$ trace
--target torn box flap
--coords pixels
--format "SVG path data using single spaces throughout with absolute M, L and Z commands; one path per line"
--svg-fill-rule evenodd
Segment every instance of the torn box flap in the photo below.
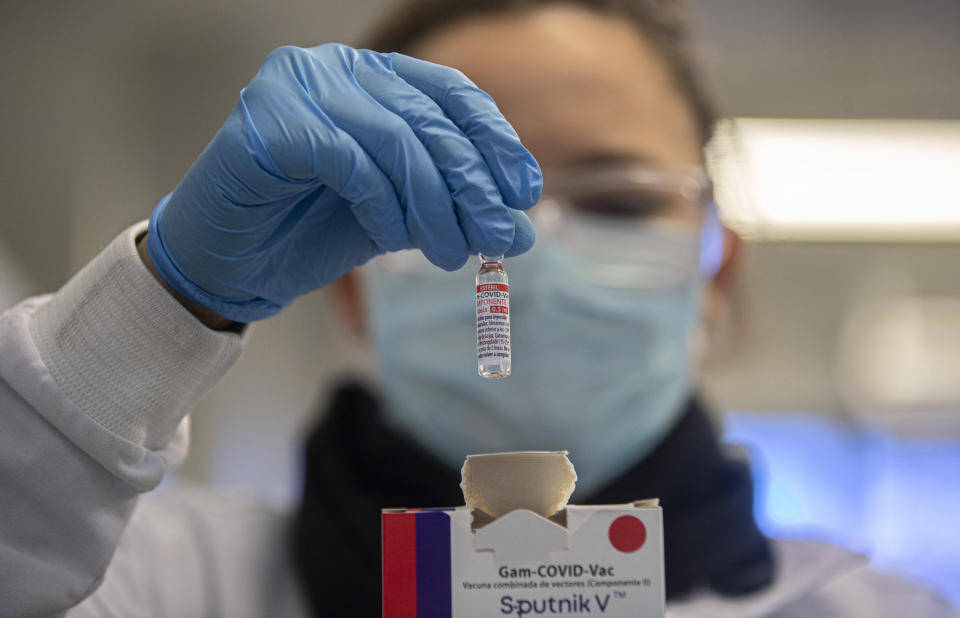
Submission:
M 466 504 L 473 509 L 485 513 L 492 518 L 500 517 L 516 509 L 526 509 L 546 517 L 550 517 L 565 507 L 574 489 L 577 477 L 566 451 L 523 451 L 515 452 L 476 454 L 468 455 L 461 471 L 461 486 Z

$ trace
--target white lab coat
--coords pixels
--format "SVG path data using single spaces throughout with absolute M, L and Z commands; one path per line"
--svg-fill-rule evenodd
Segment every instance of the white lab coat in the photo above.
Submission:
M 307 612 L 288 559 L 287 514 L 192 487 L 142 499 L 186 453 L 188 430 L 186 412 L 231 366 L 242 350 L 244 336 L 207 330 L 166 293 L 145 268 L 135 250 L 135 237 L 146 229 L 143 222 L 126 231 L 56 294 L 27 300 L 0 315 L 0 616 L 148 616 L 186 618 L 197 616 L 305 616 Z M 935 594 L 897 577 L 870 570 L 861 556 L 820 544 L 780 541 L 773 543 L 779 566 L 776 584 L 750 597 L 730 601 L 705 592 L 669 606 L 670 618 L 777 616 L 956 616 L 950 606 Z

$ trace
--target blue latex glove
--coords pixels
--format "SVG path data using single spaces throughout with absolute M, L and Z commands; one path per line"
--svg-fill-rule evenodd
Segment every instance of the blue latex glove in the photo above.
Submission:
M 472 253 L 517 255 L 532 247 L 534 235 L 530 220 L 520 211 L 538 202 L 542 183 L 539 167 L 490 97 L 456 70 L 397 54 L 381 54 L 331 43 L 310 49 L 283 47 L 272 52 L 242 94 L 237 106 L 173 192 L 153 210 L 147 244 L 150 258 L 161 275 L 180 293 L 234 321 L 247 322 L 274 315 L 298 296 L 323 286 L 380 253 L 417 247 L 434 264 L 449 271 L 461 267 Z

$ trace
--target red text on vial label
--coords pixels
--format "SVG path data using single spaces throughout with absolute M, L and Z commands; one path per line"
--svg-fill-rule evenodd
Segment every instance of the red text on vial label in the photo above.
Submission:
M 510 359 L 509 287 L 506 283 L 487 283 L 476 285 L 478 354 L 479 361 L 483 363 L 493 363 L 500 359 Z

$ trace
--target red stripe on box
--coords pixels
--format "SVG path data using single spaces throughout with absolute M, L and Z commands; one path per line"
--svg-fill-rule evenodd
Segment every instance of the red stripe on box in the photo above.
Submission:
M 382 513 L 383 618 L 417 618 L 416 513 Z

